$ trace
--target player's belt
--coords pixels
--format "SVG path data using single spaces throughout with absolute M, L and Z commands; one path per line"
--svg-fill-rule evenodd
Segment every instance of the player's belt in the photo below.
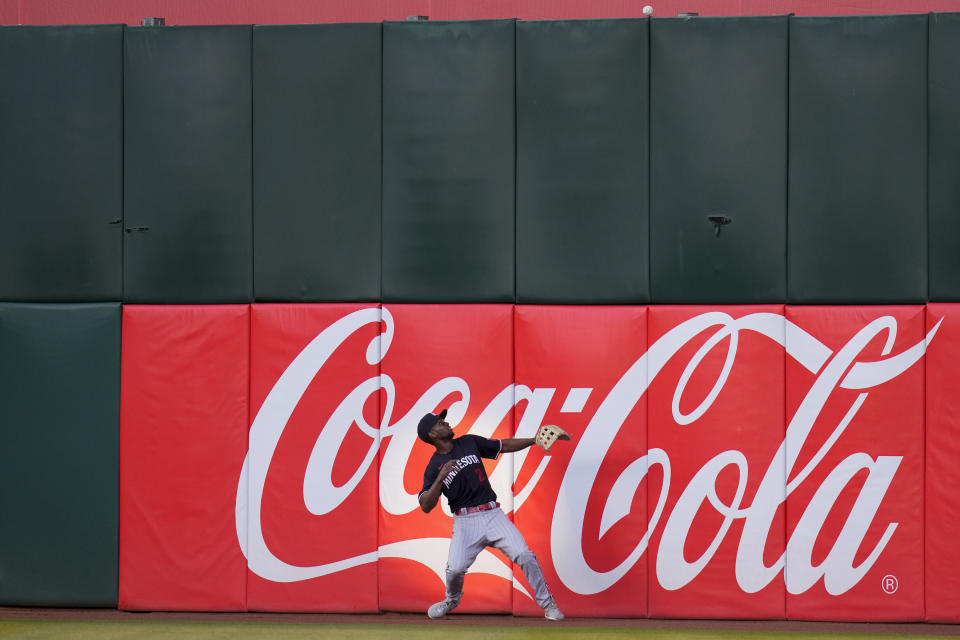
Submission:
M 499 502 L 491 501 L 491 502 L 472 507 L 462 508 L 455 511 L 454 514 L 459 516 L 490 510 L 499 507 Z

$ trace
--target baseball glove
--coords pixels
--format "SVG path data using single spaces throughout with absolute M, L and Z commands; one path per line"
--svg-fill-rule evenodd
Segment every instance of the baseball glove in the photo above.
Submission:
M 549 451 L 551 447 L 558 439 L 565 440 L 570 440 L 570 436 L 563 430 L 559 427 L 554 425 L 542 425 L 538 430 L 535 438 L 536 444 L 543 448 L 545 451 Z

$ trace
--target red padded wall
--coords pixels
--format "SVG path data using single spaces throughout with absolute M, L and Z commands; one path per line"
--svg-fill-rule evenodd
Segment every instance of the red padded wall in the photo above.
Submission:
M 906 621 L 923 619 L 923 554 L 924 312 L 923 306 L 846 307 L 787 307 L 787 319 L 797 327 L 787 338 L 789 353 L 807 359 L 788 358 L 786 376 L 788 432 L 787 463 L 787 617 L 798 619 L 869 621 Z
M 250 443 L 248 484 L 250 568 L 248 576 L 248 605 L 251 610 L 351 612 L 377 612 L 377 502 L 379 426 L 379 363 L 366 360 L 370 343 L 379 357 L 380 305 L 318 304 L 252 305 L 251 318 Z
M 648 488 L 658 493 L 662 475 L 654 465 L 654 481 L 646 480 L 646 396 L 642 393 L 647 371 L 642 360 L 646 338 L 646 307 L 517 306 L 515 316 L 518 437 L 531 437 L 541 424 L 557 424 L 570 433 L 573 442 L 558 441 L 546 455 L 538 446 L 515 455 L 515 494 L 523 498 L 516 501 L 515 521 L 542 565 L 549 586 L 564 614 L 576 616 L 641 617 L 646 615 L 647 520 L 646 511 Z M 515 614 L 542 615 L 542 611 L 527 597 L 515 591 L 513 601 Z
M 670 485 L 664 521 L 653 537 L 658 553 L 650 568 L 650 613 L 651 617 L 712 618 L 780 618 L 784 617 L 783 556 L 785 551 L 782 462 L 776 455 L 784 440 L 784 322 L 782 305 L 732 307 L 670 306 L 649 308 L 649 340 L 652 354 L 656 344 L 663 347 L 664 367 L 650 373 L 648 447 L 664 449 L 670 456 Z M 714 506 L 709 495 L 714 490 L 720 504 Z
M 235 511 L 238 483 L 247 443 L 249 314 L 247 305 L 203 306 L 127 306 L 123 307 L 120 443 L 119 605 L 120 609 L 233 611 L 246 609 L 246 562 L 239 546 Z
M 416 439 L 416 424 L 424 413 L 447 407 L 457 435 L 469 432 L 497 438 L 530 435 L 541 424 L 559 424 L 574 436 L 546 454 L 536 447 L 484 463 L 500 499 L 539 558 L 559 606 L 572 616 L 779 618 L 868 621 L 960 621 L 954 571 L 960 559 L 953 536 L 960 512 L 955 488 L 958 429 L 953 373 L 960 349 L 960 305 L 861 307 L 609 307 L 331 304 L 323 305 L 125 306 L 123 315 L 120 456 L 119 607 L 138 610 L 422 611 L 441 598 L 451 522 L 445 501 L 430 514 L 421 513 L 416 500 L 431 448 Z M 479 556 L 458 611 L 541 615 L 518 568 L 493 550 Z
M 957 391 L 957 364 L 960 360 L 960 304 L 927 304 L 926 323 L 928 334 L 936 328 L 938 332 L 929 339 L 926 361 L 926 424 L 925 507 L 926 537 L 924 570 L 926 602 L 926 621 L 960 623 L 960 547 L 957 543 L 956 533 L 960 528 L 960 426 L 960 395 Z

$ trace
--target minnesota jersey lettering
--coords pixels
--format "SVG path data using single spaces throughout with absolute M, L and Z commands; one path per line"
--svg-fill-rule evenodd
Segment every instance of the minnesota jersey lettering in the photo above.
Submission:
M 471 454 L 458 460 L 456 465 L 453 470 L 443 481 L 444 487 L 449 487 L 455 478 L 461 470 L 472 464 L 481 464 L 479 458 L 475 455 Z M 485 475 L 480 469 L 476 469 L 476 474 L 479 480 L 485 480 Z M 437 467 L 438 472 L 442 468 L 442 464 Z

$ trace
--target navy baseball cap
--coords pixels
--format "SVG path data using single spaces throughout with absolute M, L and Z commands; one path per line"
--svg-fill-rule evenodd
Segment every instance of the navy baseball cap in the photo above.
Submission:
M 437 414 L 429 413 L 424 416 L 420 421 L 418 425 L 418 437 L 423 441 L 431 445 L 428 434 L 432 427 L 440 420 L 445 418 L 447 414 L 447 409 L 444 409 Z

